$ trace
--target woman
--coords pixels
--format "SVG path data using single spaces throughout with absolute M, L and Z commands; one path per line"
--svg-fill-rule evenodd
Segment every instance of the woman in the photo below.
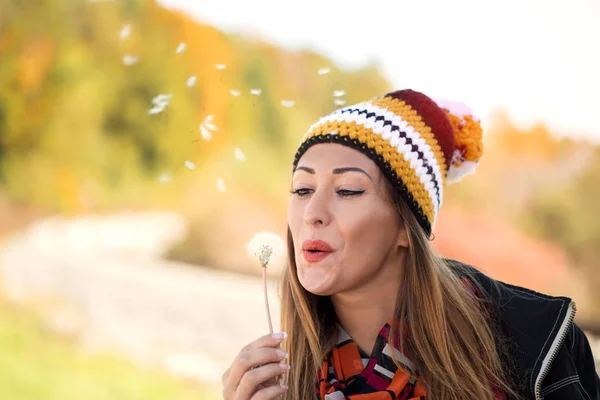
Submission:
M 454 104 L 437 103 L 418 91 L 402 90 L 339 110 L 319 120 L 308 130 L 295 156 L 288 216 L 289 267 L 284 276 L 282 299 L 282 328 L 287 334 L 261 337 L 244 348 L 223 376 L 223 393 L 226 400 L 251 400 L 282 398 L 290 400 L 469 399 L 600 399 L 600 384 L 588 341 L 573 321 L 576 305 L 566 297 L 552 297 L 492 280 L 471 267 L 439 257 L 430 244 L 431 231 L 440 209 L 444 184 L 458 180 L 473 171 L 482 154 L 482 132 L 478 120 L 464 107 Z

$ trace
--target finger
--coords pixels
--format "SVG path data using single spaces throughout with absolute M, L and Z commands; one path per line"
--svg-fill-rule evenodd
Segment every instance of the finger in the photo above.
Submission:
M 267 381 L 283 374 L 289 370 L 289 365 L 281 363 L 271 363 L 249 371 L 245 373 L 236 391 L 236 395 L 240 398 L 249 398 L 256 392 L 260 385 Z M 265 389 L 262 389 L 257 391 L 259 392 Z
M 274 399 L 281 395 L 281 394 L 285 393 L 288 387 L 284 385 L 274 385 L 267 388 L 262 389 L 257 392 L 252 396 L 251 400 L 267 400 Z
M 259 348 L 250 348 L 239 353 L 230 368 L 229 375 L 226 380 L 227 381 L 226 385 L 231 387 L 235 391 L 244 374 L 253 367 L 257 367 L 261 365 L 280 361 L 287 357 L 287 353 L 284 352 L 276 347 L 261 347 Z
M 280 349 L 274 348 L 259 348 L 245 351 L 238 354 L 231 367 L 229 376 L 227 382 L 227 386 L 231 387 L 233 391 L 237 391 L 237 388 L 245 373 L 251 370 L 251 368 L 259 369 L 263 365 L 280 361 L 287 358 L 287 354 Z
M 223 385 L 225 385 L 228 379 L 230 372 L 230 368 L 228 368 L 223 374 L 221 380 Z
M 222 390 L 222 394 L 223 400 L 229 400 L 234 398 L 235 392 L 234 392 L 229 388 L 224 386 Z
M 265 347 L 276 347 L 280 345 L 283 339 L 287 337 L 287 333 L 281 332 L 280 333 L 276 333 L 272 335 L 265 335 L 259 338 L 245 346 L 241 351 L 242 352 L 253 349 Z

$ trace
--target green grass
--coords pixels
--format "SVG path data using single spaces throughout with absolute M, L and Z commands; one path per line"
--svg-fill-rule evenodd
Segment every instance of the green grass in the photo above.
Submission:
M 0 300 L 0 399 L 5 400 L 126 400 L 134 399 L 145 400 L 212 400 L 218 398 L 212 390 L 212 395 L 198 385 L 182 381 L 161 372 L 141 368 L 125 360 L 114 356 L 86 354 L 74 344 L 45 330 L 33 315 L 8 305 Z

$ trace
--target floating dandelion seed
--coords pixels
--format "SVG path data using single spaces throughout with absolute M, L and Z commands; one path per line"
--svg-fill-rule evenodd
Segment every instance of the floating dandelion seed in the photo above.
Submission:
M 202 124 L 200 126 L 200 130 L 202 138 L 206 141 L 210 141 L 212 139 L 212 135 L 208 129 Z
M 268 324 L 270 333 L 272 334 L 273 330 L 268 299 L 266 272 L 267 265 L 274 262 L 278 264 L 281 262 L 285 253 L 286 246 L 284 240 L 279 236 L 270 232 L 263 231 L 256 234 L 248 243 L 246 247 L 251 257 L 258 261 L 261 265 L 262 269 L 263 285 L 263 290 Z
M 186 50 L 187 46 L 184 42 L 181 42 L 178 46 L 176 50 L 177 55 L 178 54 L 184 52 Z
M 319 76 L 320 75 L 323 75 L 328 74 L 331 70 L 330 68 L 326 67 L 322 68 L 321 67 L 318 71 Z
M 341 97 L 345 95 L 347 93 L 343 90 L 334 90 L 333 95 L 335 97 Z
M 186 160 L 185 163 L 186 168 L 191 169 L 189 170 L 194 170 L 196 167 L 194 163 L 188 160 Z
M 204 122 L 209 129 L 213 130 L 217 130 L 216 126 L 211 122 L 214 120 L 214 114 L 213 116 L 212 114 L 205 117 Z
M 346 100 L 340 99 L 335 99 L 334 102 L 334 104 L 338 106 L 342 106 L 346 104 Z
M 139 62 L 140 57 L 135 55 L 127 54 L 125 54 L 122 59 L 122 63 L 127 66 L 130 66 L 135 64 L 138 62 Z
M 171 178 L 169 174 L 165 173 L 159 177 L 159 182 L 163 184 L 167 183 L 171 181 Z
M 219 178 L 218 180 L 217 178 L 217 189 L 221 192 L 225 192 L 226 190 L 225 185 L 223 179 Z
M 186 83 L 187 86 L 189 87 L 193 87 L 195 84 L 197 79 L 195 75 L 193 75 L 189 77 Z
M 170 101 L 172 97 L 172 94 L 160 94 L 158 95 L 152 99 L 153 108 L 148 111 L 149 114 L 153 115 L 161 112 L 168 106 Z
M 205 141 L 209 141 L 213 138 L 212 137 L 211 131 L 216 132 L 217 128 L 212 122 L 213 118 L 214 120 L 214 115 L 208 115 L 203 121 L 200 125 L 200 130 L 202 137 Z
M 160 94 L 153 98 L 152 101 L 153 104 L 161 106 L 164 106 L 168 105 L 172 97 L 172 94 L 168 93 L 170 94 Z
M 253 95 L 260 96 L 262 92 L 262 90 L 257 88 L 256 89 L 252 89 L 250 90 L 250 94 Z
M 294 106 L 295 105 L 295 101 L 291 100 L 282 100 L 281 103 L 284 107 L 290 108 Z
M 241 161 L 245 161 L 246 159 L 245 155 L 244 154 L 240 148 L 235 148 L 234 150 L 234 154 L 235 158 Z
M 231 89 L 230 92 L 231 95 L 235 97 L 239 96 L 241 94 L 239 90 Z
M 131 33 L 131 26 L 132 25 L 128 24 L 121 29 L 120 34 L 120 39 L 125 39 L 129 37 Z
M 226 64 L 217 64 L 215 65 L 216 69 L 221 70 L 227 69 L 226 68 Z

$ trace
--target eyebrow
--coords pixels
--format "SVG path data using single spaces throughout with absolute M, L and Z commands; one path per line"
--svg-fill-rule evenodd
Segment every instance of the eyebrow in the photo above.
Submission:
M 342 174 L 349 172 L 358 172 L 366 175 L 371 181 L 372 179 L 368 173 L 362 169 L 357 167 L 344 167 L 340 168 L 333 168 L 332 173 L 337 175 Z M 315 170 L 309 167 L 301 166 L 297 167 L 295 171 L 302 170 L 310 174 L 315 174 Z

